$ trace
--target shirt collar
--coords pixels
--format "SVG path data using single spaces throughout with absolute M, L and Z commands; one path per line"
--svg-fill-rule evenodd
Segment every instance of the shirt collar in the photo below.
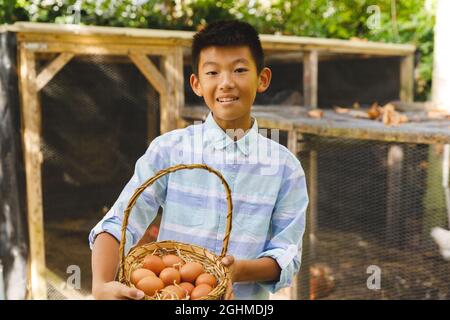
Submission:
M 213 117 L 212 112 L 210 112 L 207 117 L 204 123 L 204 143 L 210 143 L 214 148 L 218 150 L 226 148 L 231 144 L 234 143 L 233 139 L 218 125 Z M 245 135 L 236 141 L 237 148 L 246 156 L 248 156 L 252 146 L 257 140 L 258 126 L 256 118 L 252 118 L 253 122 L 252 126 Z

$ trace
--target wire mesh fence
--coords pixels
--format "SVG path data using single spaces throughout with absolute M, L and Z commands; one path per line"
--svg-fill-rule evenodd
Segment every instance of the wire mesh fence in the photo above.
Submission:
M 159 95 L 129 59 L 124 56 L 114 56 L 88 55 L 73 58 L 43 89 L 40 94 L 40 102 L 42 110 L 42 147 L 44 158 L 42 170 L 42 177 L 46 257 L 47 267 L 64 280 L 69 276 L 66 272 L 67 267 L 71 265 L 79 266 L 81 271 L 81 290 L 90 293 L 91 281 L 90 249 L 87 241 L 89 232 L 103 216 L 114 202 L 122 189 L 133 173 L 136 160 L 145 152 L 149 142 L 159 135 Z M 47 64 L 51 56 L 39 56 L 38 70 Z M 50 289 L 49 298 L 61 297 Z M 150 57 L 155 64 L 159 66 L 159 57 Z
M 314 179 L 317 189 L 308 191 L 316 193 L 317 199 L 316 217 L 309 214 L 311 238 L 308 256 L 304 258 L 304 264 L 310 267 L 311 294 L 316 298 L 333 299 L 450 299 L 450 263 L 444 260 L 430 234 L 432 228 L 437 226 L 447 228 L 448 222 L 443 183 L 442 145 L 412 144 L 309 136 L 309 148 L 299 155 L 309 180 Z M 375 282 L 374 275 L 379 278 Z M 315 160 L 315 166 L 310 165 Z M 315 168 L 313 173 L 309 168 Z
M 311 232 L 313 236 L 308 256 L 304 256 L 304 265 L 310 268 L 311 289 L 315 298 L 330 299 L 450 299 L 450 263 L 444 261 L 430 235 L 431 228 L 436 226 L 447 227 L 448 219 L 442 180 L 442 146 L 319 137 L 310 135 L 308 139 L 308 148 L 298 154 L 309 180 L 316 179 L 317 214 L 311 218 Z M 67 278 L 66 268 L 70 265 L 80 265 L 82 290 L 90 293 L 91 279 L 90 252 L 87 241 L 89 232 L 113 203 L 132 174 L 136 160 L 143 154 L 149 142 L 159 134 L 159 95 L 126 56 L 86 56 L 74 57 L 50 82 L 40 93 L 42 112 L 44 224 L 47 266 L 63 279 Z M 379 286 L 369 287 L 372 270 L 380 270 Z M 53 56 L 42 56 L 38 60 L 38 70 L 44 66 Z M 279 142 L 286 145 L 287 133 L 282 131 Z M 50 288 L 49 297 L 58 299 L 61 295 Z M 317 169 L 313 174 L 310 170 L 313 161 Z M 159 58 L 151 57 L 155 65 L 159 65 Z

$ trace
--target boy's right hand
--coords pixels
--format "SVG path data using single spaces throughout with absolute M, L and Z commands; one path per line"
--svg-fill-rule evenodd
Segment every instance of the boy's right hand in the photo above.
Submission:
M 115 281 L 111 281 L 106 283 L 100 284 L 94 287 L 92 291 L 93 297 L 97 300 L 141 300 L 144 296 L 144 292 L 135 288 L 131 288 L 119 282 Z

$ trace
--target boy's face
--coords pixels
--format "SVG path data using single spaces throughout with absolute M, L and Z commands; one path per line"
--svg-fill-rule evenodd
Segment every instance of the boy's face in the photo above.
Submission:
M 269 87 L 271 76 L 271 69 L 265 68 L 258 76 L 256 64 L 251 54 L 250 48 L 246 46 L 228 47 L 218 47 L 212 46 L 201 50 L 198 68 L 198 78 L 192 73 L 190 82 L 193 89 L 196 94 L 204 97 L 205 102 L 217 120 L 223 123 L 238 126 L 247 125 L 246 121 L 250 121 L 250 111 L 257 92 L 263 92 Z

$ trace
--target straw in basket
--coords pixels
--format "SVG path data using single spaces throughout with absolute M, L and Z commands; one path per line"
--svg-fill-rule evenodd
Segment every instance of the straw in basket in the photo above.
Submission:
M 167 254 L 174 254 L 180 257 L 186 262 L 197 262 L 203 265 L 205 271 L 215 276 L 218 281 L 217 286 L 206 296 L 199 299 L 204 300 L 218 300 L 223 299 L 230 279 L 230 273 L 227 267 L 221 264 L 221 259 L 226 256 L 232 223 L 232 206 L 231 191 L 226 181 L 220 172 L 204 164 L 182 164 L 167 168 L 158 172 L 135 190 L 124 212 L 119 251 L 120 256 L 119 275 L 119 281 L 127 286 L 134 287 L 130 279 L 133 271 L 142 267 L 144 258 L 149 254 L 161 256 Z M 150 186 L 158 179 L 170 173 L 185 169 L 204 169 L 218 176 L 226 190 L 227 208 L 227 221 L 222 250 L 220 256 L 213 253 L 202 247 L 190 244 L 173 241 L 167 241 L 153 242 L 139 246 L 133 248 L 125 258 L 125 252 L 126 230 L 130 213 L 138 198 L 142 194 L 146 188 Z M 145 296 L 144 299 L 149 300 L 159 300 L 163 298 L 162 294 L 157 292 L 154 296 Z

